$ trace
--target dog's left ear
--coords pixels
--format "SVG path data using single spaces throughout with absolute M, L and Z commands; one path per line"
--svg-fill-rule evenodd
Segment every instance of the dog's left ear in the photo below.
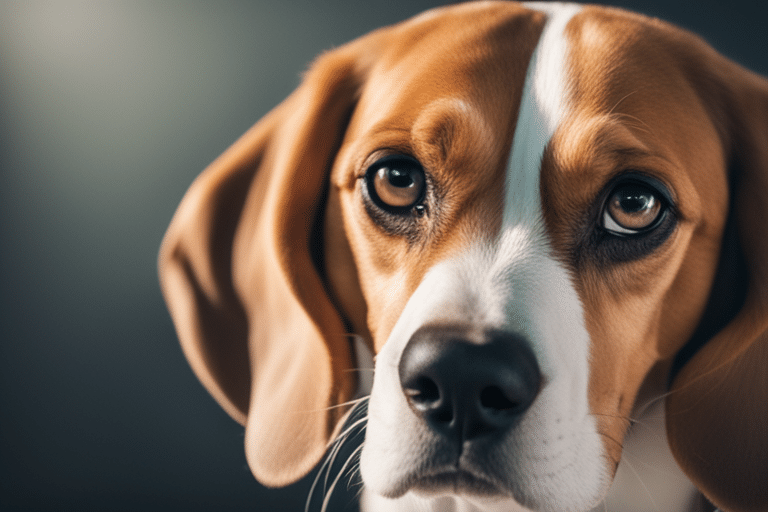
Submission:
M 328 188 L 328 176 L 366 74 L 366 63 L 373 60 L 377 48 L 370 38 L 351 43 L 322 56 L 311 68 L 298 90 L 254 126 L 197 178 L 183 199 L 163 242 L 159 263 L 162 288 L 185 354 L 196 374 L 220 405 L 235 419 L 246 426 L 246 454 L 250 468 L 258 480 L 269 486 L 284 486 L 306 475 L 324 454 L 347 409 L 341 406 L 355 393 L 356 375 L 351 369 L 353 357 L 345 324 L 329 295 L 323 269 L 323 210 Z
M 731 217 L 729 224 L 735 229 L 732 237 L 726 235 L 724 244 L 735 243 L 738 247 L 724 247 L 721 268 L 739 266 L 727 258 L 740 253 L 742 272 L 741 282 L 724 282 L 726 291 L 739 286 L 745 287 L 745 292 L 725 295 L 743 297 L 743 305 L 736 307 L 731 319 L 708 340 L 681 369 L 674 379 L 667 400 L 667 428 L 670 445 L 676 458 L 691 479 L 714 504 L 729 512 L 766 512 L 768 505 L 768 81 L 710 52 L 706 55 L 709 61 L 693 82 L 707 88 L 703 98 L 722 134 L 726 148 L 730 149 Z

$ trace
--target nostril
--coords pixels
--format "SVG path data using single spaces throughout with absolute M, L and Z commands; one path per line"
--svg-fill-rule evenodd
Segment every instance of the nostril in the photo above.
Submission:
M 440 392 L 438 386 L 430 377 L 420 376 L 415 379 L 404 388 L 407 396 L 414 405 L 421 406 L 428 406 L 432 405 L 440 400 Z
M 503 412 L 516 410 L 520 405 L 520 403 L 512 400 L 506 396 L 502 389 L 496 386 L 490 386 L 483 389 L 480 394 L 480 405 L 484 408 L 493 412 Z
M 409 402 L 413 408 L 427 415 L 431 420 L 438 424 L 450 424 L 453 420 L 453 412 L 450 404 L 446 401 L 446 397 L 442 395 L 438 384 L 432 379 L 425 376 L 418 376 L 410 381 L 403 389 Z

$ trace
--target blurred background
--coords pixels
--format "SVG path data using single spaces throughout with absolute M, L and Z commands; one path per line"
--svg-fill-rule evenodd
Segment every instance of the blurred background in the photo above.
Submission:
M 224 414 L 194 377 L 181 352 L 156 281 L 156 255 L 162 235 L 185 190 L 198 173 L 243 132 L 298 85 L 300 74 L 316 54 L 379 27 L 405 18 L 439 3 L 425 0 L 323 0 L 193 1 L 55 2 L 0 0 L 0 508 L 4 511 L 302 510 L 311 481 L 280 491 L 262 489 L 245 465 L 242 428 Z M 701 34 L 726 55 L 763 74 L 768 74 L 766 42 L 767 3 L 750 0 L 706 1 L 633 0 L 610 3 L 667 19 Z

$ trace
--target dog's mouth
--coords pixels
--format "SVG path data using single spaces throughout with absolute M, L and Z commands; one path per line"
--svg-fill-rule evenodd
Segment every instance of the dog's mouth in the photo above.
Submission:
M 455 495 L 462 495 L 486 498 L 497 498 L 507 495 L 497 485 L 482 477 L 461 469 L 457 469 L 418 477 L 412 484 L 411 489 L 414 493 L 432 496 L 449 493 Z

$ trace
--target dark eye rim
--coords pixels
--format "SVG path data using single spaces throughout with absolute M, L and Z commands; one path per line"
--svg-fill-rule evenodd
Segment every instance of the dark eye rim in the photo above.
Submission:
M 652 176 L 646 171 L 629 168 L 615 175 L 605 183 L 593 200 L 589 209 L 584 218 L 583 229 L 577 230 L 580 234 L 575 238 L 572 252 L 573 264 L 577 269 L 585 265 L 601 269 L 605 269 L 638 261 L 656 254 L 664 247 L 670 247 L 667 243 L 674 235 L 680 222 L 683 217 L 680 213 L 674 189 L 663 181 Z M 609 200 L 618 186 L 632 182 L 640 184 L 658 192 L 658 198 L 664 209 L 650 228 L 633 235 L 620 234 L 616 235 L 605 229 L 602 224 L 603 216 Z
M 429 182 L 428 177 L 423 165 L 416 159 L 410 156 L 403 154 L 390 154 L 377 159 L 368 166 L 364 175 L 362 191 L 366 201 L 371 203 L 380 210 L 389 214 L 400 216 L 404 216 L 412 213 L 422 206 L 427 196 L 427 190 L 429 186 Z M 382 200 L 376 192 L 374 180 L 378 171 L 382 166 L 400 162 L 404 162 L 420 169 L 423 176 L 423 185 L 419 195 L 415 201 L 409 205 L 405 206 L 392 206 Z
M 657 179 L 636 171 L 630 171 L 622 174 L 614 179 L 605 187 L 605 191 L 598 217 L 597 224 L 602 232 L 607 236 L 619 239 L 638 239 L 648 236 L 662 226 L 669 217 L 674 215 L 674 200 L 669 188 Z M 613 231 L 604 225 L 605 215 L 611 215 L 608 211 L 609 203 L 616 191 L 621 187 L 634 185 L 645 188 L 652 192 L 660 203 L 660 210 L 654 222 L 647 227 L 637 230 L 633 230 L 629 228 L 623 228 L 633 233 Z M 612 219 L 619 225 L 618 220 Z

